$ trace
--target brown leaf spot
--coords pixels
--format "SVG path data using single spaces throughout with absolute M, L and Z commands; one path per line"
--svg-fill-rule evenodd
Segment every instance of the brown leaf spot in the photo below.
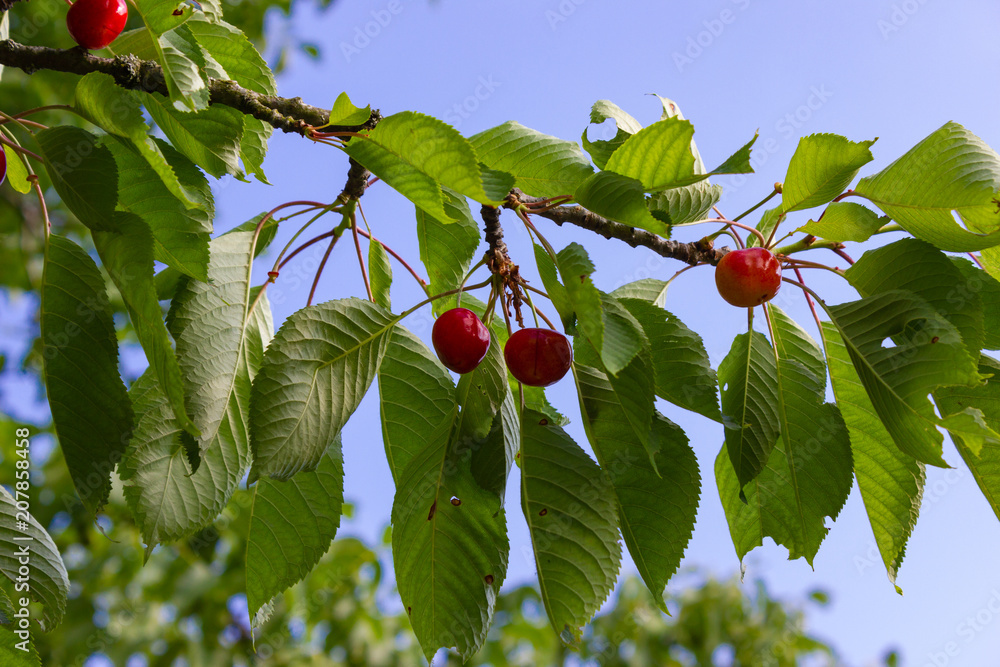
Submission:
M 408 606 L 407 609 L 407 614 L 410 615 L 412 614 L 412 608 Z
M 172 13 L 173 16 L 182 16 L 183 14 L 183 9 L 179 8 L 176 8 Z
M 547 515 L 547 509 L 543 509 L 539 512 L 539 516 L 543 516 Z
M 589 276 L 589 274 L 585 274 L 580 276 L 581 283 L 584 283 L 587 279 Z
M 931 343 L 937 343 L 940 339 L 940 338 L 936 336 L 931 339 Z
M 456 507 L 461 505 L 461 501 L 458 497 L 454 496 L 450 499 L 451 504 Z
M 539 425 L 543 426 L 547 426 L 549 422 L 548 421 L 548 420 L 544 418 L 539 421 Z
M 487 574 L 484 578 L 485 581 L 487 585 L 492 585 L 494 581 L 494 579 L 493 575 L 489 574 Z
M 431 507 L 428 515 L 427 520 L 431 520 L 433 518 L 436 511 L 436 500 L 435 500 Z

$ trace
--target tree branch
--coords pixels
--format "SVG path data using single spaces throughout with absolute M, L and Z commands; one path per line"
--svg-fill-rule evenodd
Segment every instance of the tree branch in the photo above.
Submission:
M 727 252 L 729 248 L 716 249 L 710 240 L 701 240 L 696 242 L 684 243 L 663 238 L 649 232 L 606 219 L 577 205 L 575 206 L 561 206 L 535 212 L 530 212 L 550 220 L 561 226 L 566 222 L 594 232 L 608 239 L 617 239 L 635 248 L 645 247 L 664 257 L 676 259 L 692 266 L 702 263 L 716 265 Z M 504 206 L 513 209 L 522 204 L 533 204 L 544 203 L 544 199 L 528 196 L 515 187 Z
M 110 75 L 121 88 L 169 96 L 162 69 L 157 62 L 144 61 L 132 55 L 122 55 L 112 58 L 95 56 L 80 48 L 63 50 L 44 47 L 24 45 L 9 39 L 0 41 L 0 65 L 18 68 L 30 75 L 39 70 L 48 70 L 76 74 L 82 76 L 95 71 Z M 284 132 L 305 135 L 308 126 L 323 127 L 329 120 L 329 111 L 305 103 L 299 98 L 286 98 L 265 95 L 251 91 L 230 80 L 209 79 L 210 103 L 232 107 L 244 114 L 257 118 Z M 330 127 L 329 131 L 355 131 L 372 127 L 382 118 L 376 109 L 367 123 L 361 126 Z

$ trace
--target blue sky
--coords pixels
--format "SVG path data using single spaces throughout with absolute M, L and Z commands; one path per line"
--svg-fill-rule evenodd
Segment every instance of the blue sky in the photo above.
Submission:
M 468 135 L 511 119 L 559 137 L 578 141 L 594 100 L 611 99 L 648 125 L 660 116 L 654 92 L 674 99 L 695 127 L 698 145 L 708 165 L 717 164 L 759 131 L 753 176 L 716 179 L 728 189 L 720 208 L 731 217 L 761 199 L 783 175 L 800 136 L 832 131 L 854 140 L 875 139 L 874 160 L 862 173 L 877 171 L 948 120 L 959 121 L 994 147 L 1000 147 L 1000 124 L 997 120 L 1000 6 L 994 2 L 876 1 L 765 3 L 758 0 L 719 0 L 702 3 L 559 1 L 489 3 L 412 0 L 361 3 L 344 0 L 326 14 L 300 3 L 291 21 L 273 20 L 271 28 L 323 46 L 324 58 L 317 62 L 296 55 L 278 82 L 280 94 L 328 107 L 341 91 L 388 114 L 409 108 L 447 119 Z M 952 447 L 944 454 L 955 470 L 929 470 L 924 505 L 897 582 L 906 594 L 899 597 L 885 575 L 859 494 L 853 492 L 811 568 L 769 541 L 746 558 L 748 580 L 761 576 L 778 595 L 799 599 L 815 587 L 831 592 L 834 604 L 810 615 L 811 630 L 839 645 L 848 664 L 864 665 L 890 647 L 902 649 L 905 665 L 994 665 L 1000 646 L 1000 573 L 992 566 L 1000 549 L 1000 525 Z M 220 232 L 280 203 L 298 199 L 333 200 L 346 176 L 346 158 L 334 149 L 282 134 L 273 138 L 266 168 L 273 187 L 225 180 L 216 187 Z M 345 430 L 346 494 L 359 510 L 343 531 L 378 537 L 389 515 L 394 487 L 382 454 L 376 391 L 372 391 Z M 659 408 L 684 427 L 701 462 L 704 481 L 698 524 L 683 563 L 727 577 L 739 569 L 711 471 L 722 442 L 721 426 L 663 404 Z M 699 268 L 678 279 L 667 297 L 667 307 L 703 336 L 714 366 L 724 357 L 734 336 L 746 328 L 745 312 L 726 306 L 715 292 L 710 268 Z M 539 220 L 539 226 L 557 249 L 574 240 L 585 244 L 598 267 L 593 279 L 605 290 L 642 277 L 668 278 L 682 265 L 625 245 Z M 381 183 L 372 188 L 362 202 L 374 232 L 411 260 L 418 260 L 412 206 Z M 289 266 L 269 292 L 278 322 L 303 305 L 321 248 Z M 330 260 L 316 301 L 364 293 L 350 245 L 340 245 Z M 533 580 L 529 538 L 520 515 L 516 480 L 507 496 L 512 546 L 509 584 Z M 535 275 L 528 237 L 508 212 L 503 218 L 512 255 L 529 279 Z M 568 378 L 549 391 L 552 401 L 572 419 L 569 433 L 585 444 L 572 382 Z M 810 285 L 833 302 L 856 298 L 835 276 L 809 274 Z M 423 296 L 397 264 L 393 303 L 401 311 Z M 802 297 L 787 289 L 778 296 L 779 305 L 814 332 Z M 429 340 L 430 315 L 418 313 L 406 324 Z M 701 237 L 707 226 L 677 232 L 684 241 Z M 263 283 L 270 261 L 259 265 L 256 279 Z M 306 286 L 291 289 L 296 272 Z

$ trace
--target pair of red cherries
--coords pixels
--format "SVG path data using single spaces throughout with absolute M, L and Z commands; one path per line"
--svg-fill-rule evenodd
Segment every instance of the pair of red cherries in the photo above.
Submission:
M 571 367 L 573 357 L 570 345 L 566 337 L 560 333 L 549 329 L 525 328 L 512 333 L 504 348 L 504 356 L 507 367 L 515 378 L 525 385 L 543 387 L 551 385 L 563 378 Z M 432 331 L 432 341 L 438 357 L 447 368 L 461 374 L 472 372 L 486 356 L 491 340 L 489 331 L 476 314 L 466 308 L 454 308 L 441 315 L 434 324 Z

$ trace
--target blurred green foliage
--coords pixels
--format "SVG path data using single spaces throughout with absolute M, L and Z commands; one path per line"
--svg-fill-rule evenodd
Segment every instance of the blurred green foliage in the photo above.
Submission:
M 250 515 L 251 493 L 241 489 L 214 526 L 185 541 L 156 549 L 144 566 L 142 544 L 118 488 L 95 526 L 78 503 L 64 462 L 47 430 L 33 428 L 31 512 L 50 530 L 65 559 L 72 586 L 65 620 L 54 632 L 33 634 L 44 665 L 75 666 L 109 664 L 94 660 L 96 654 L 119 666 L 162 665 L 218 666 L 265 665 L 270 667 L 415 666 L 425 664 L 386 571 L 390 564 L 388 528 L 381 544 L 371 546 L 351 537 L 339 537 L 313 573 L 275 601 L 271 616 L 252 641 L 245 598 L 230 592 L 243 589 L 245 541 Z M 529 585 L 510 589 L 499 598 L 497 618 L 484 648 L 471 664 L 524 666 L 576 664 L 610 666 L 726 664 L 794 666 L 806 655 L 816 656 L 813 664 L 838 665 L 833 648 L 805 632 L 805 613 L 773 599 L 762 585 L 741 585 L 737 580 L 718 581 L 690 572 L 686 579 L 698 582 L 667 599 L 674 617 L 662 615 L 637 577 L 622 580 L 611 606 L 595 619 L 576 652 L 562 645 L 548 623 L 538 592 Z M 0 470 L 10 461 L 14 451 L 14 423 L 0 419 Z M 454 655 L 439 657 L 437 664 L 461 665 Z M 822 605 L 821 594 L 807 604 Z

